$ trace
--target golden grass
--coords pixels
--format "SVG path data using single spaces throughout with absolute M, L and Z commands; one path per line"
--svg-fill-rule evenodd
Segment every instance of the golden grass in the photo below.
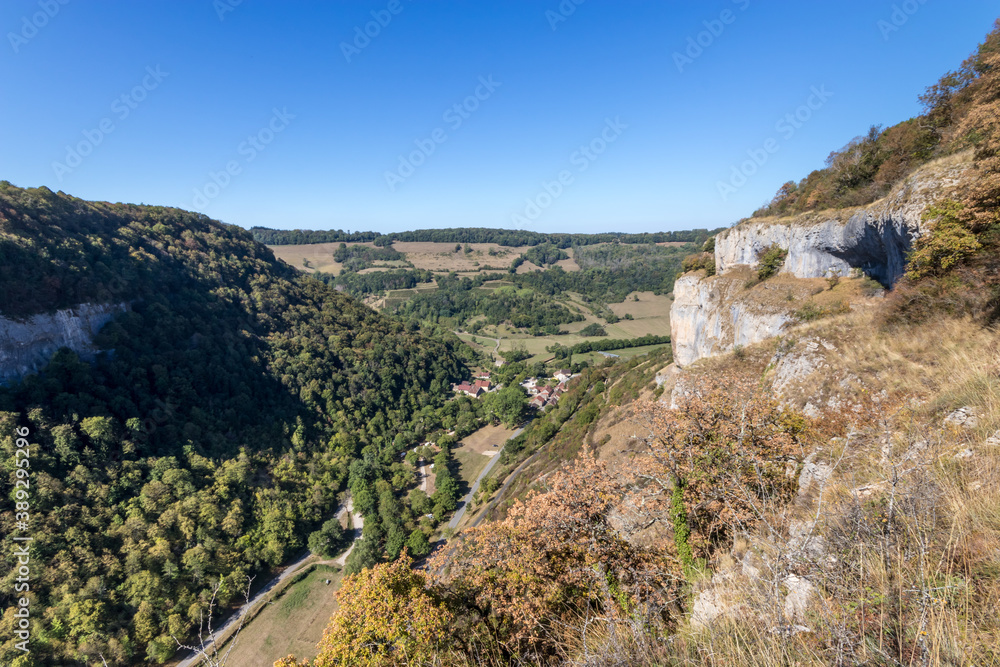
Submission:
M 675 633 L 655 640 L 626 628 L 592 628 L 590 645 L 570 641 L 567 664 L 705 665 L 710 666 L 870 664 L 875 665 L 1000 665 L 1000 446 L 985 442 L 1000 426 L 1000 340 L 995 332 L 963 319 L 940 320 L 928 325 L 892 331 L 878 329 L 869 308 L 800 326 L 788 334 L 790 340 L 822 339 L 836 346 L 823 372 L 846 400 L 853 398 L 858 407 L 829 418 L 819 433 L 841 432 L 842 438 L 812 439 L 820 460 L 837 466 L 830 484 L 787 507 L 762 508 L 768 518 L 758 533 L 740 537 L 711 563 L 712 571 L 726 578 L 738 610 L 706 628 L 682 623 Z M 757 373 L 767 382 L 765 371 L 781 341 L 772 340 L 729 355 L 701 361 L 688 372 L 711 374 Z M 808 630 L 789 632 L 791 620 L 783 618 L 781 581 L 790 571 L 809 578 L 820 591 L 801 623 Z M 597 454 L 608 460 L 629 456 L 630 426 L 613 413 L 596 424 L 589 441 L 606 443 Z M 790 555 L 787 529 L 793 521 L 816 519 L 827 550 L 819 561 Z M 944 416 L 965 405 L 975 409 L 979 422 L 973 429 L 943 424 Z M 755 553 L 760 578 L 743 575 L 741 560 L 748 551 Z M 602 652 L 615 660 L 584 659 Z M 694 590 L 711 585 L 706 578 Z M 855 380 L 840 386 L 843 376 Z
M 271 667 L 275 661 L 292 653 L 300 657 L 314 658 L 318 651 L 317 646 L 331 617 L 338 607 L 334 594 L 339 587 L 342 576 L 340 572 L 320 565 L 300 581 L 288 587 L 248 624 L 242 630 L 227 664 L 242 667 Z M 331 579 L 331 585 L 324 584 L 327 579 Z M 228 644 L 221 653 L 229 649 Z

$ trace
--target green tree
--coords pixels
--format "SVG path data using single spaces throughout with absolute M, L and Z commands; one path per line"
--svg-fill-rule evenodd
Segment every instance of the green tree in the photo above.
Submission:
M 319 655 L 312 663 L 313 667 L 333 667 L 337 665 L 351 665 L 359 667 L 381 667 L 407 664 L 414 665 L 431 664 L 435 657 L 445 650 L 453 618 L 446 606 L 427 586 L 426 577 L 422 572 L 412 569 L 412 559 L 404 556 L 395 562 L 381 565 L 346 578 L 337 594 L 339 608 L 332 618 L 319 645 Z M 294 657 L 290 656 L 275 663 L 275 667 L 299 667 L 310 663 L 296 663 Z
M 487 395 L 483 402 L 484 412 L 487 417 L 495 422 L 504 424 L 507 428 L 512 428 L 522 421 L 527 411 L 527 394 L 519 385 L 511 384 L 498 391 Z
M 343 549 L 345 538 L 345 533 L 339 519 L 333 518 L 325 522 L 320 529 L 311 533 L 308 539 L 308 548 L 313 553 L 327 557 L 331 557 Z

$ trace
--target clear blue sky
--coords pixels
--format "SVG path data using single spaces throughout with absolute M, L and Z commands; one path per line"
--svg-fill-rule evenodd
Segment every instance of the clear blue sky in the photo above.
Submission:
M 785 2 L 754 0 L 671 1 L 565 0 L 541 0 L 442 1 L 402 0 L 303 2 L 268 0 L 4 0 L 0 6 L 2 89 L 0 100 L 0 177 L 23 187 L 44 185 L 85 198 L 198 208 L 212 217 L 244 226 L 391 231 L 427 227 L 468 226 L 522 227 L 544 231 L 649 231 L 721 226 L 751 213 L 783 183 L 821 167 L 828 153 L 875 123 L 891 124 L 919 113 L 917 94 L 972 51 L 1000 13 L 995 2 L 972 0 Z M 770 138 L 779 149 L 724 201 L 717 185 Z M 814 86 L 832 92 L 793 133 L 775 123 L 807 102 Z M 386 178 L 419 142 L 435 148 L 406 178 Z M 705 49 L 679 68 L 675 57 L 706 29 L 706 20 L 719 35 L 701 34 Z M 367 26 L 376 36 L 344 50 L 374 16 L 387 24 Z M 579 147 L 613 138 L 599 155 L 578 153 Z M 226 187 L 216 188 L 209 175 L 223 171 L 234 162 Z M 549 198 L 542 183 L 555 181 L 566 171 L 558 196 Z M 500 84 L 482 87 L 480 77 Z

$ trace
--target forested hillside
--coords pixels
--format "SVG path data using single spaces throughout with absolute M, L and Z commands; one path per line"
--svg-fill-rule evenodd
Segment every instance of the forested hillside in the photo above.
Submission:
M 573 245 L 591 245 L 610 242 L 633 243 L 691 242 L 702 244 L 709 236 L 721 230 L 698 229 L 686 231 L 643 233 L 550 234 L 523 230 L 509 230 L 489 228 L 454 228 L 417 230 L 393 233 L 384 235 L 377 232 L 345 232 L 341 230 L 278 230 L 254 226 L 251 230 L 256 240 L 269 245 L 289 245 L 336 242 L 380 242 L 384 244 L 394 241 L 412 242 L 471 243 L 489 243 L 512 247 L 552 244 L 560 248 L 567 248 Z
M 23 189 L 0 183 L 0 316 L 19 318 L 85 303 L 128 303 L 130 309 L 104 328 L 95 343 L 103 351 L 92 366 L 63 349 L 41 374 L 0 390 L 0 447 L 4 452 L 0 482 L 4 495 L 13 497 L 15 428 L 29 428 L 31 444 L 32 611 L 43 630 L 33 635 L 30 662 L 13 647 L 12 572 L 3 572 L 4 636 L 0 664 L 66 665 L 103 656 L 112 665 L 165 660 L 197 627 L 217 581 L 222 604 L 239 603 L 249 575 L 261 574 L 303 549 L 308 535 L 335 512 L 338 492 L 346 488 L 352 461 L 363 461 L 364 485 L 390 478 L 399 453 L 456 418 L 440 409 L 452 383 L 465 374 L 460 343 L 454 337 L 434 337 L 384 316 L 279 262 L 246 231 L 177 209 L 84 201 L 45 189 Z M 0 514 L 5 535 L 14 532 L 14 504 L 7 503 Z

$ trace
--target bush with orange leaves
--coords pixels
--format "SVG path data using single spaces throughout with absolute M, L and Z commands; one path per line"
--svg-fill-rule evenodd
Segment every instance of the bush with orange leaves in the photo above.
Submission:
M 669 608 L 675 607 L 681 579 L 678 562 L 660 547 L 639 547 L 628 538 L 641 527 L 624 507 L 632 485 L 628 476 L 615 473 L 602 463 L 585 457 L 546 479 L 546 491 L 514 505 L 504 521 L 469 530 L 451 555 L 448 571 L 438 582 L 459 605 L 479 633 L 485 632 L 502 655 L 526 657 L 541 661 L 558 654 L 568 629 L 591 623 L 604 630 L 639 619 L 647 628 L 670 621 Z M 437 566 L 444 565 L 449 556 L 443 553 Z
M 376 566 L 346 578 L 337 594 L 339 608 L 332 618 L 319 645 L 319 654 L 314 661 L 297 663 L 292 655 L 275 663 L 275 667 L 330 667 L 346 665 L 361 667 L 381 667 L 429 663 L 445 645 L 453 618 L 443 603 L 427 586 L 424 573 L 412 569 L 412 559 L 404 552 L 396 562 Z
M 783 409 L 750 378 L 722 378 L 701 378 L 678 399 L 678 409 L 668 409 L 658 402 L 637 407 L 638 419 L 649 428 L 649 455 L 636 461 L 638 477 L 647 481 L 647 486 L 637 495 L 660 504 L 661 513 L 669 513 L 680 558 L 686 566 L 692 565 L 690 552 L 685 555 L 685 545 L 698 555 L 709 556 L 712 545 L 723 541 L 736 530 L 750 530 L 767 508 L 779 506 L 791 500 L 797 487 L 796 476 L 788 474 L 790 463 L 801 459 L 800 435 L 805 427 L 805 419 L 800 415 Z

